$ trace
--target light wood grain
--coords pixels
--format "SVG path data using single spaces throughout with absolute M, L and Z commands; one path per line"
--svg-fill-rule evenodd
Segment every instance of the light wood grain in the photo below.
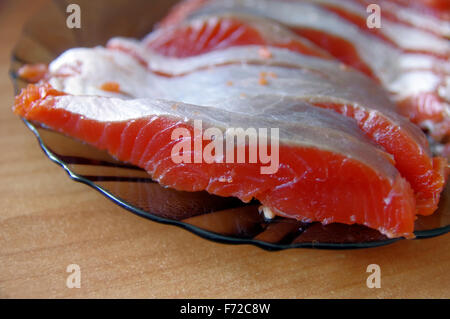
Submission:
M 10 111 L 13 100 L 12 87 L 7 75 L 10 51 L 19 35 L 21 25 L 42 1 L 0 1 L 0 102 L 0 297 L 6 298 L 21 297 L 62 298 L 79 297 L 233 297 L 265 298 L 368 297 L 420 297 L 450 298 L 450 235 L 426 240 L 402 241 L 390 246 L 364 250 L 342 251 L 308 250 L 290 250 L 278 252 L 267 252 L 253 246 L 229 246 L 210 242 L 177 228 L 158 224 L 139 218 L 116 206 L 93 190 L 70 180 L 62 169 L 48 160 L 38 146 L 34 137 Z M 382 286 L 379 290 L 366 288 L 366 266 L 373 263 L 380 264 L 382 273 Z M 81 289 L 66 288 L 66 266 L 73 263 L 80 265 L 82 274 Z

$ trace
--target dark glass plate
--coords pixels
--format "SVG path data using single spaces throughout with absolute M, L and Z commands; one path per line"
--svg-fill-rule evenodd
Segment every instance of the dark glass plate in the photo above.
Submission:
M 203 192 L 181 192 L 165 188 L 151 180 L 145 171 L 136 167 L 117 161 L 109 155 L 90 146 L 41 127 L 36 124 L 25 121 L 26 125 L 31 129 L 38 139 L 43 150 L 50 159 L 64 168 L 72 179 L 89 185 L 117 204 L 138 215 L 157 222 L 175 225 L 186 229 L 205 238 L 223 243 L 250 244 L 272 250 L 301 247 L 340 249 L 375 247 L 392 243 L 400 239 L 388 239 L 377 231 L 357 225 L 332 224 L 325 226 L 318 223 L 306 224 L 280 217 L 270 221 L 264 219 L 258 212 L 258 202 L 245 204 L 234 198 L 223 198 Z M 150 31 L 155 23 L 163 17 L 176 0 L 149 1 L 145 0 L 100 0 L 92 1 L 77 1 L 81 8 L 81 29 L 67 29 L 66 24 L 66 8 L 72 1 L 52 1 L 28 22 L 13 53 L 11 75 L 14 81 L 16 93 L 28 83 L 17 77 L 17 70 L 25 63 L 48 63 L 68 48 L 104 45 L 108 39 L 114 36 L 142 37 Z M 415 229 L 416 239 L 425 238 L 440 235 L 450 231 L 450 187 L 447 185 L 438 211 L 431 216 L 418 218 Z

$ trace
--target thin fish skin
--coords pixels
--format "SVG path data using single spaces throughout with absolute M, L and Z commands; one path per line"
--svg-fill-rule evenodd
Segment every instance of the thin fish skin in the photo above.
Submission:
M 296 97 L 307 96 L 318 102 L 331 102 L 352 103 L 365 106 L 369 109 L 377 110 L 399 122 L 404 130 L 423 148 L 423 152 L 427 153 L 428 144 L 424 135 L 417 127 L 395 112 L 395 107 L 386 95 L 386 93 L 368 78 L 356 72 L 344 71 L 334 62 L 295 54 L 284 49 L 270 48 L 274 58 L 268 63 L 258 55 L 259 46 L 243 46 L 238 48 L 232 48 L 195 57 L 183 59 L 172 59 L 147 52 L 145 59 L 149 61 L 149 66 L 153 72 L 162 73 L 172 71 L 174 75 L 183 75 L 182 77 L 170 78 L 162 77 L 149 72 L 128 55 L 102 48 L 87 49 L 79 48 L 69 50 L 50 64 L 50 83 L 57 89 L 76 95 L 87 94 L 141 98 L 146 97 L 158 97 L 190 103 L 214 106 L 224 100 L 225 96 L 237 97 L 243 94 L 273 94 Z M 99 86 L 105 78 L 120 83 L 121 93 L 112 93 L 101 90 Z M 256 81 L 251 81 L 259 78 L 261 72 L 274 74 L 273 85 L 262 86 Z M 77 72 L 68 75 L 64 70 L 77 68 Z M 210 93 L 205 96 L 196 94 L 201 91 Z M 228 85 L 228 80 L 234 80 L 232 85 Z M 278 85 L 279 80 L 284 78 L 283 83 Z M 328 101 L 319 99 L 328 96 Z M 233 107 L 231 103 L 226 107 Z

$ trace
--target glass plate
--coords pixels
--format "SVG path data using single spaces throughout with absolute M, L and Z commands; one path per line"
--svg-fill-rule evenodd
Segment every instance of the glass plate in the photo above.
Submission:
M 401 239 L 388 239 L 377 231 L 358 225 L 331 224 L 324 226 L 319 223 L 306 224 L 292 220 L 278 217 L 270 221 L 264 219 L 258 212 L 258 202 L 245 204 L 234 198 L 223 198 L 203 192 L 182 192 L 164 188 L 150 179 L 146 172 L 139 168 L 117 161 L 106 153 L 80 142 L 41 127 L 37 123 L 24 122 L 33 131 L 46 155 L 53 161 L 62 166 L 73 180 L 87 184 L 98 191 L 117 204 L 138 215 L 157 222 L 179 226 L 205 238 L 219 242 L 237 244 L 252 244 L 266 249 L 273 250 L 300 247 L 339 249 L 375 247 L 392 243 Z M 17 71 L 24 63 L 49 63 L 65 50 L 74 47 L 87 47 L 105 44 L 108 39 L 114 36 L 123 36 L 139 38 L 151 31 L 153 25 L 163 17 L 176 0 L 149 1 L 145 0 L 98 0 L 94 1 L 78 0 L 81 10 L 81 29 L 67 29 L 66 24 L 66 7 L 72 1 L 55 1 L 49 3 L 27 23 L 13 53 L 11 73 L 15 86 L 16 93 L 28 83 L 17 77 Z M 441 201 L 439 210 L 431 216 L 418 218 L 415 227 L 416 239 L 431 237 L 447 233 L 450 229 L 450 188 L 448 184 Z

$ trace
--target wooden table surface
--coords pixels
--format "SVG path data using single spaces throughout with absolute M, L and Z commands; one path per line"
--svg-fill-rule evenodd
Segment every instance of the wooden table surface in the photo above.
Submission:
M 340 251 L 300 249 L 270 252 L 248 245 L 235 246 L 213 243 L 176 227 L 158 224 L 138 217 L 120 208 L 87 186 L 71 181 L 63 170 L 45 157 L 32 134 L 17 117 L 12 114 L 13 90 L 8 75 L 10 52 L 19 35 L 22 24 L 39 6 L 39 1 L 0 0 L 0 207 L 0 298 L 30 297 L 47 298 L 94 297 L 183 298 L 342 298 L 393 298 L 417 297 L 450 298 L 450 235 L 425 240 L 401 241 L 389 246 L 362 250 Z M 69 264 L 79 264 L 81 271 L 81 288 L 66 288 L 67 275 L 66 269 Z M 366 284 L 368 264 L 378 264 L 381 268 L 381 288 L 369 289 Z

